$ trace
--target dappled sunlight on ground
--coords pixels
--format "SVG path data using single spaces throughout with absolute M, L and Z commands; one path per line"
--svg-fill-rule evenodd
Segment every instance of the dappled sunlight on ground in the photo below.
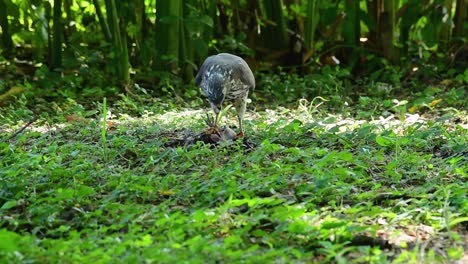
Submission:
M 467 123 L 466 113 L 462 112 L 455 116 L 443 111 L 400 115 L 386 112 L 355 118 L 350 113 L 338 114 L 300 104 L 295 108 L 280 107 L 258 111 L 247 111 L 245 118 L 246 138 L 217 145 L 208 143 L 199 136 L 206 128 L 205 117 L 213 114 L 209 108 L 176 110 L 160 112 L 147 111 L 140 116 L 121 114 L 115 109 L 108 109 L 105 123 L 98 110 L 88 118 L 76 113 L 50 118 L 56 122 L 39 119 L 6 143 L 3 150 L 8 159 L 7 180 L 26 190 L 31 186 L 45 190 L 32 192 L 47 198 L 44 203 L 35 201 L 17 212 L 15 206 L 6 211 L 12 220 L 7 224 L 14 230 L 17 220 L 25 229 L 30 224 L 24 222 L 30 209 L 46 207 L 68 192 L 77 200 L 71 207 L 56 208 L 60 223 L 79 229 L 95 220 L 102 226 L 114 224 L 101 219 L 96 204 L 104 208 L 111 200 L 117 210 L 111 217 L 124 217 L 139 227 L 138 216 L 140 212 L 151 221 L 143 221 L 144 228 L 154 229 L 155 233 L 172 230 L 173 219 L 185 219 L 184 230 L 199 225 L 208 242 L 227 241 L 240 231 L 248 247 L 264 240 L 272 245 L 259 248 L 265 250 L 283 242 L 308 250 L 318 242 L 324 247 L 337 245 L 351 251 L 349 255 L 360 259 L 363 253 L 354 248 L 361 246 L 381 250 L 390 256 L 406 251 L 415 253 L 423 260 L 429 249 L 441 256 L 454 259 L 460 254 L 465 234 L 462 211 L 465 194 L 461 184 L 464 176 L 463 131 Z M 220 121 L 236 130 L 237 118 L 233 109 Z M 25 122 L 0 128 L 8 136 L 25 126 Z M 175 217 L 162 226 L 153 224 L 168 217 Z M 69 211 L 78 221 L 69 220 Z M 137 213 L 131 212 L 136 206 L 142 209 Z M 30 172 L 43 181 L 40 185 Z M 73 196 L 81 190 L 86 194 Z M 197 216 L 194 210 L 205 213 Z M 152 209 L 160 211 L 149 214 Z
M 367 124 L 376 126 L 373 129 L 389 130 L 393 130 L 397 135 L 402 133 L 405 128 L 418 124 L 423 129 L 427 123 L 439 117 L 435 113 L 421 115 L 417 113 L 413 114 L 407 113 L 399 116 L 389 113 L 375 117 L 369 120 L 346 117 L 341 114 L 327 113 L 312 111 L 306 106 L 299 104 L 299 107 L 291 109 L 283 107 L 279 107 L 256 112 L 251 111 L 247 111 L 244 119 L 247 123 L 246 127 L 247 131 L 250 129 L 255 130 L 255 123 L 260 122 L 269 125 L 275 124 L 277 129 L 280 129 L 294 120 L 300 121 L 304 126 L 312 123 L 326 130 L 332 129 L 336 132 L 342 132 L 351 131 Z M 107 119 L 108 130 L 120 125 L 125 125 L 131 127 L 148 127 L 155 126 L 167 131 L 171 131 L 185 129 L 189 128 L 199 130 L 205 127 L 204 119 L 207 114 L 213 115 L 211 109 L 182 109 L 160 113 L 156 114 L 150 111 L 145 112 L 142 116 L 137 117 L 126 114 L 108 114 Z M 98 120 L 75 115 L 69 115 L 65 116 L 66 122 L 49 125 L 36 121 L 26 129 L 35 132 L 44 133 L 51 132 L 69 127 L 71 125 L 85 124 L 91 121 L 97 122 Z M 232 127 L 237 126 L 237 120 L 233 109 L 230 109 L 227 116 L 222 118 L 220 124 L 226 124 Z M 461 119 L 458 125 L 464 129 L 468 129 L 468 116 L 460 112 Z M 18 124 L 15 127 L 3 125 L 2 130 L 8 133 L 12 133 L 25 124 Z M 454 123 L 447 122 L 448 130 Z

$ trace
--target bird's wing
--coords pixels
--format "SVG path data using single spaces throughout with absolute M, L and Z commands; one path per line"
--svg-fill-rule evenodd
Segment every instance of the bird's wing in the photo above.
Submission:
M 203 76 L 204 74 L 213 63 L 213 60 L 214 56 L 211 56 L 206 59 L 205 60 L 197 74 L 195 78 L 195 85 L 200 86 L 200 85 L 202 81 L 204 76 Z
M 240 79 L 243 83 L 249 87 L 249 89 L 254 89 L 255 87 L 255 79 L 253 74 L 249 66 L 246 62 L 245 60 L 238 56 L 226 53 L 222 53 L 217 55 L 220 59 L 220 61 L 223 61 L 228 67 L 227 71 L 228 70 L 232 69 L 233 71 L 233 75 Z
M 249 86 L 249 89 L 254 89 L 255 87 L 255 79 L 253 74 L 247 63 L 242 59 L 236 63 L 236 67 L 234 67 L 235 74 L 236 74 L 245 85 Z
M 238 78 L 246 85 L 251 89 L 255 89 L 255 79 L 253 74 L 247 63 L 241 58 L 237 56 L 225 53 L 220 53 L 222 54 L 214 55 L 209 57 L 205 60 L 195 78 L 195 84 L 199 87 L 204 77 L 204 73 L 212 66 L 216 64 L 219 65 L 227 71 L 232 70 L 232 75 Z

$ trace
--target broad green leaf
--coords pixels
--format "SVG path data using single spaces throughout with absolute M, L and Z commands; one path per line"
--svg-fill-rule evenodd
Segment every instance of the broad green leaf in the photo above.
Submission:
M 385 136 L 380 136 L 380 135 L 376 137 L 376 141 L 378 145 L 383 146 L 389 146 L 393 145 L 394 141 L 392 138 Z
M 71 189 L 64 189 L 60 188 L 57 190 L 57 194 L 56 198 L 60 200 L 65 200 L 73 198 L 74 194 L 75 194 L 75 190 Z
M 15 200 L 11 200 L 6 202 L 2 205 L 1 209 L 6 210 L 7 210 L 16 206 L 17 205 L 17 201 Z
M 206 15 L 200 17 L 200 21 L 204 24 L 210 27 L 213 27 L 213 19 L 210 17 Z
M 18 242 L 18 241 L 20 237 L 19 235 L 13 232 L 4 229 L 0 229 L 0 257 L 3 250 L 3 253 L 11 253 L 16 251 L 19 249 Z
M 464 222 L 468 222 L 468 217 L 459 217 L 461 218 L 457 218 L 451 221 L 450 220 L 449 226 L 452 227 L 460 223 Z
M 140 247 L 145 247 L 151 245 L 153 242 L 151 235 L 147 234 L 140 240 L 138 240 L 135 242 L 135 246 Z

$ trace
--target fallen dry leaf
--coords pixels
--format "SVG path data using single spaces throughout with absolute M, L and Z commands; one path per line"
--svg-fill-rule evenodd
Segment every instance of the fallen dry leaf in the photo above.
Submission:
M 67 122 L 71 123 L 84 122 L 88 121 L 84 117 L 77 114 L 69 114 L 71 115 L 66 115 L 64 116 L 67 121 Z

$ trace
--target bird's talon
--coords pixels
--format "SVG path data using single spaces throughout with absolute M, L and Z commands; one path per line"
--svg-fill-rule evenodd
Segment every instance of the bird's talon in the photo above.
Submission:
M 219 128 L 216 126 L 210 126 L 210 127 L 205 129 L 205 133 L 208 134 L 220 134 L 219 132 Z
M 204 120 L 206 125 L 208 125 L 210 127 L 216 127 L 214 120 L 214 119 L 211 115 L 210 116 L 207 112 L 206 117 Z

